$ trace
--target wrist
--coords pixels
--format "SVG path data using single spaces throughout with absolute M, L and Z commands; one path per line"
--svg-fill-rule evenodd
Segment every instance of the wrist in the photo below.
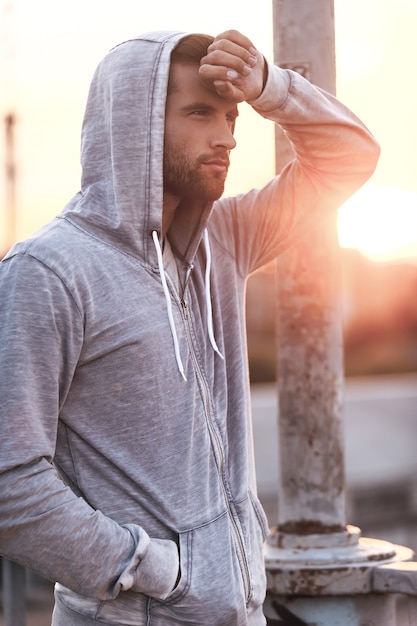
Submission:
M 247 102 L 259 112 L 264 111 L 271 111 L 284 105 L 288 98 L 289 92 L 291 85 L 291 78 L 288 71 L 278 66 L 266 63 L 267 67 L 265 78 L 266 80 L 263 90 L 257 98 L 252 99 Z
M 261 92 L 259 93 L 258 97 L 262 94 L 265 88 L 268 78 L 268 64 L 265 58 L 263 56 L 263 80 Z
M 255 101 L 262 96 L 264 90 L 268 79 L 268 64 L 265 58 L 261 54 L 262 60 L 262 82 L 261 87 L 257 94 L 247 100 L 248 103 L 251 103 Z

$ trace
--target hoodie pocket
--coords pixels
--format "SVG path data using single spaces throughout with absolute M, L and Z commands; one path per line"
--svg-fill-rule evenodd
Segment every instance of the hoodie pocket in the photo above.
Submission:
M 225 514 L 205 525 L 180 534 L 179 539 L 181 577 L 177 586 L 165 601 L 151 600 L 150 611 L 150 624 L 203 624 L 207 626 L 233 626 L 246 623 L 246 594 L 236 537 L 228 514 Z

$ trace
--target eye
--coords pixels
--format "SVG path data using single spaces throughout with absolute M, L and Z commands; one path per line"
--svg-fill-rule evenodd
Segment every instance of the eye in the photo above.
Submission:
M 192 110 L 190 113 L 190 115 L 200 117 L 207 117 L 205 116 L 209 115 L 209 111 L 206 109 L 195 109 L 197 110 Z

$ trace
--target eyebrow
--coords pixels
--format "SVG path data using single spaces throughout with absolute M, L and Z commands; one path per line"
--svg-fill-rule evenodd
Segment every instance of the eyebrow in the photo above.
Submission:
M 217 108 L 212 105 L 208 104 L 205 102 L 197 102 L 199 101 L 193 103 L 185 105 L 186 106 L 181 107 L 181 111 L 188 112 L 197 109 L 201 109 L 206 110 L 210 112 L 214 112 Z M 234 115 L 235 119 L 239 116 L 239 112 L 237 106 L 235 106 L 228 111 L 227 110 L 227 115 Z

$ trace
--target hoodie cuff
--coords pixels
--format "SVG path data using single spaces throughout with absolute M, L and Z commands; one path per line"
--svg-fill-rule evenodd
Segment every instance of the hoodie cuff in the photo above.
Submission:
M 118 580 L 119 587 L 121 591 L 132 590 L 159 599 L 164 600 L 172 591 L 176 584 L 180 568 L 178 547 L 174 541 L 152 538 L 139 526 L 127 524 L 126 526 L 136 540 L 136 549 L 130 563 Z
M 272 64 L 268 63 L 268 74 L 265 86 L 260 95 L 255 99 L 247 102 L 259 112 L 269 111 L 274 110 L 284 105 L 288 98 L 291 82 L 289 71 Z
M 139 563 L 135 573 L 135 581 L 131 588 L 134 591 L 146 594 L 154 598 L 162 600 L 166 599 L 173 590 L 176 584 L 179 573 L 179 554 L 177 546 L 173 541 L 169 540 L 151 539 L 146 553 Z

